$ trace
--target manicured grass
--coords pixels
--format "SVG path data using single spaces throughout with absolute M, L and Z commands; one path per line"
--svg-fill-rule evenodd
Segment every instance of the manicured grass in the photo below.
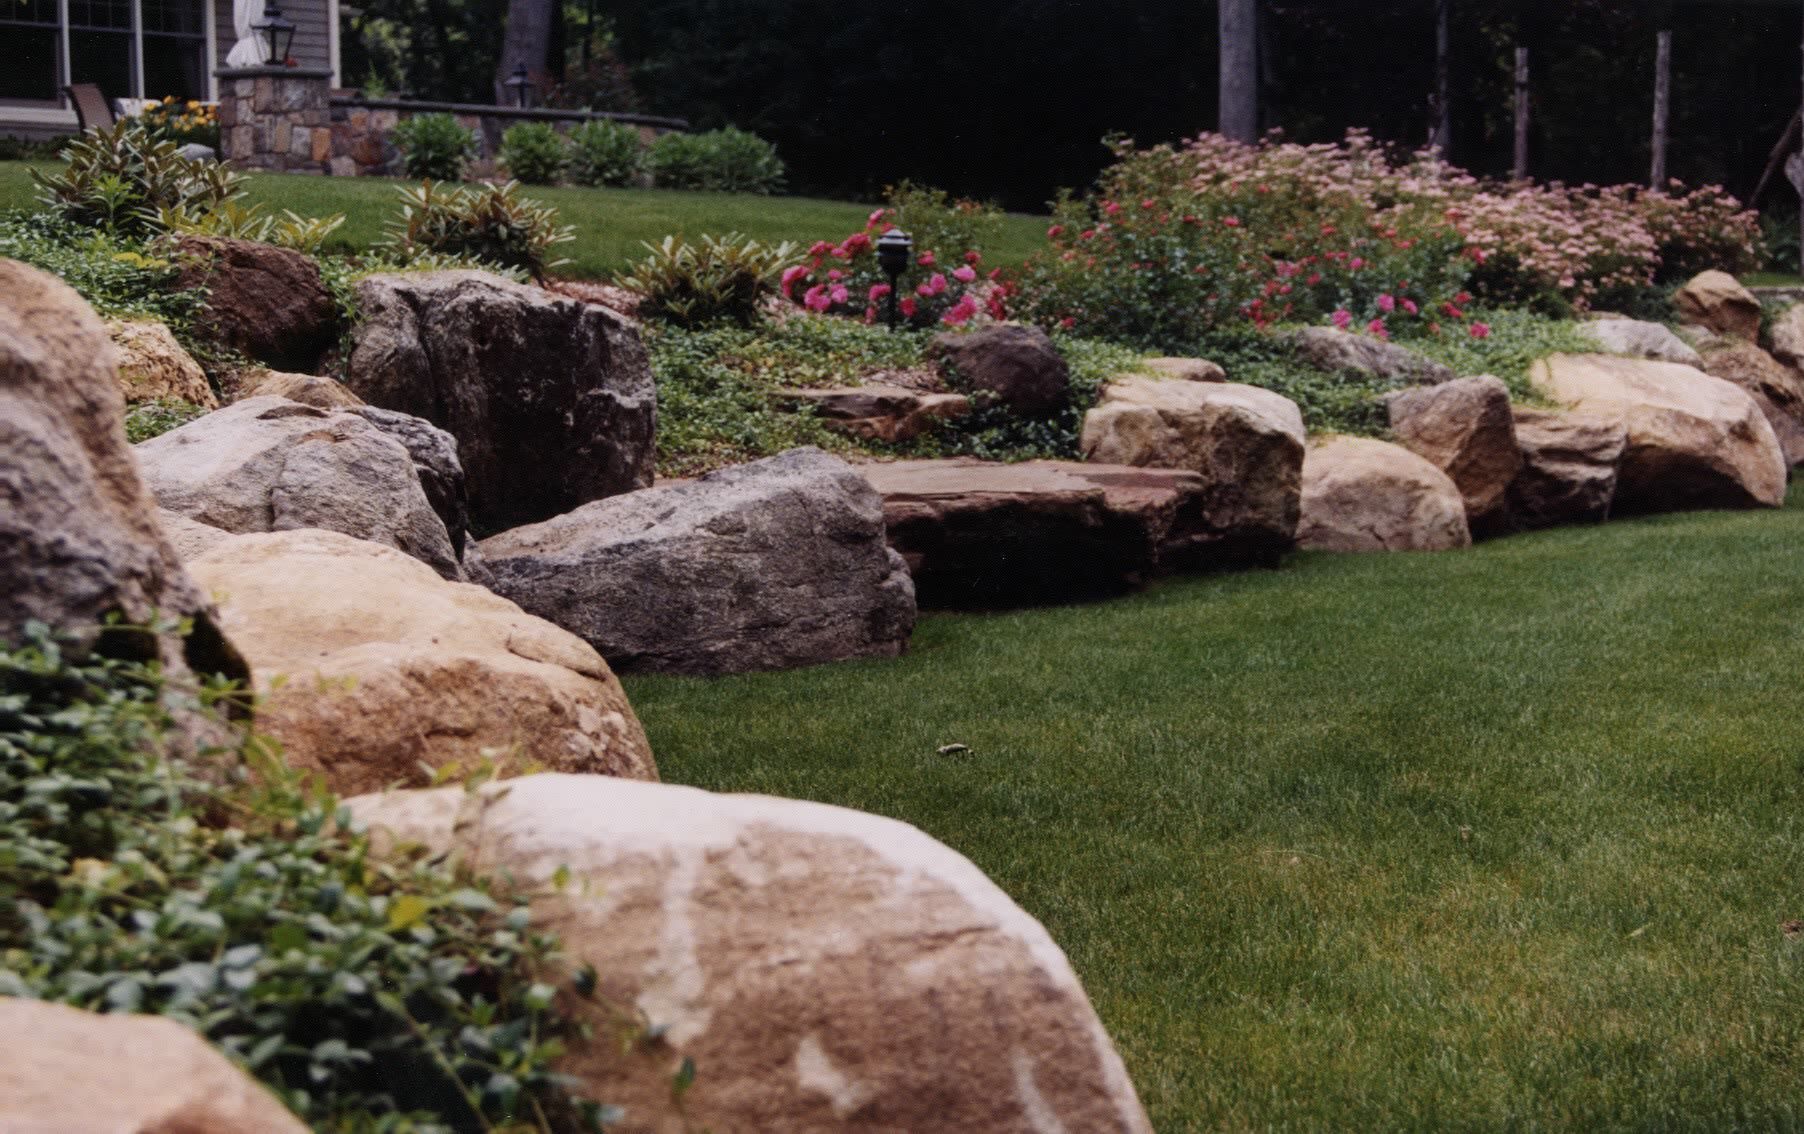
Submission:
M 1804 620 L 1804 508 L 1778 512 L 1671 516 L 1513 538 L 1452 555 L 1300 556 L 1282 570 L 1171 581 L 1142 596 L 1089 607 L 923 618 L 908 657 L 717 680 L 636 677 L 626 682 L 668 781 L 829 801 L 903 818 L 967 854 L 1052 930 L 1082 975 L 1160 1130 L 1771 1129 L 1804 1126 L 1804 941 L 1779 926 L 1804 914 Z
M 716 193 L 559 187 L 529 189 L 527 196 L 556 206 L 563 221 L 576 227 L 576 241 L 561 246 L 557 254 L 572 261 L 561 273 L 581 277 L 608 277 L 646 254 L 641 242 L 656 243 L 669 234 L 691 237 L 737 231 L 764 241 L 793 241 L 805 247 L 820 239 L 837 240 L 863 227 L 871 205 L 793 197 L 765 197 Z M 288 209 L 306 217 L 344 213 L 347 223 L 335 234 L 334 247 L 348 250 L 365 249 L 381 237 L 384 223 L 397 212 L 397 187 L 409 183 L 384 179 L 261 174 L 249 177 L 249 199 L 272 211 Z M 989 262 L 1012 267 L 1044 243 L 1045 218 L 1010 214 L 985 250 Z M 0 162 L 0 209 L 31 207 L 35 199 L 24 162 Z

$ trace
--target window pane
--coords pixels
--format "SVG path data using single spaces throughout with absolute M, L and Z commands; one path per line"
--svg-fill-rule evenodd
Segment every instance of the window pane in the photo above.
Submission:
M 130 33 L 72 30 L 70 34 L 70 46 L 72 82 L 97 84 L 108 99 L 131 96 Z
M 56 29 L 9 25 L 0 27 L 0 100 L 55 100 L 58 96 L 57 67 L 57 34 Z
M 131 8 L 129 0 L 69 0 L 69 19 L 72 28 L 108 28 L 129 30 L 131 26 Z
M 55 25 L 57 21 L 57 6 L 54 0 L 0 0 L 0 25 L 8 24 L 16 22 Z M 0 31 L 0 37 L 9 33 Z
M 145 34 L 143 41 L 143 59 L 145 74 L 144 93 L 147 98 L 161 98 L 172 94 L 180 99 L 203 99 L 205 95 L 205 77 L 203 67 L 204 41 L 195 38 Z
M 202 0 L 142 0 L 142 27 L 147 32 L 165 32 L 199 36 L 204 34 L 204 10 Z

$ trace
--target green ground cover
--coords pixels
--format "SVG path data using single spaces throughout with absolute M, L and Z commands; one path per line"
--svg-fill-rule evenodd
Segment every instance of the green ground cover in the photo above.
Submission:
M 1804 1124 L 1804 939 L 1780 928 L 1804 912 L 1804 696 L 1795 672 L 1804 640 L 1804 594 L 1796 554 L 1804 529 L 1799 494 L 1785 512 L 1677 515 L 1511 538 L 1452 555 L 1298 556 L 1282 570 L 1179 580 L 1107 605 L 923 619 L 908 657 L 715 680 L 636 677 L 626 683 L 669 781 L 822 800 L 907 819 L 971 857 L 1062 942 L 1119 1045 L 1158 1129 L 1778 1129 Z
M 559 247 L 557 254 L 571 261 L 560 274 L 589 278 L 610 276 L 646 254 L 640 242 L 655 243 L 670 234 L 688 237 L 737 231 L 764 241 L 794 240 L 805 248 L 818 239 L 838 240 L 863 227 L 870 205 L 805 198 L 656 190 L 533 187 L 523 196 L 556 206 L 563 222 L 576 228 L 576 241 Z M 306 217 L 344 213 L 347 223 L 335 235 L 330 247 L 361 251 L 381 237 L 383 224 L 398 211 L 397 188 L 412 182 L 370 178 L 336 178 L 256 173 L 248 178 L 248 200 L 277 213 L 286 208 Z M 1015 266 L 1042 243 L 1046 219 L 1017 214 L 1007 216 L 984 251 L 992 264 Z M 0 162 L 0 210 L 34 207 L 35 200 L 26 162 Z

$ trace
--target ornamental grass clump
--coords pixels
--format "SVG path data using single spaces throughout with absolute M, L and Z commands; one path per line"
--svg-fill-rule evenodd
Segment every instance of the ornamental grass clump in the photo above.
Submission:
M 659 245 L 643 245 L 651 254 L 619 282 L 641 295 L 640 316 L 688 329 L 726 321 L 747 328 L 759 320 L 764 300 L 776 290 L 784 264 L 793 256 L 794 246 L 787 242 L 771 246 L 735 233 L 720 237 L 705 234 L 695 244 L 667 235 Z
M 524 271 L 537 280 L 566 261 L 548 259 L 556 245 L 574 240 L 574 229 L 559 224 L 555 208 L 520 198 L 518 182 L 448 187 L 427 181 L 416 187 L 401 187 L 401 214 L 388 224 L 383 246 L 385 252 L 404 263 L 426 254 L 476 261 L 512 271 Z
M 62 153 L 68 165 L 60 172 L 46 172 L 33 166 L 28 172 L 38 189 L 39 201 L 49 210 L 75 225 L 103 230 L 124 237 L 142 237 L 158 231 L 158 217 L 166 210 L 210 211 L 243 195 L 243 177 L 222 163 L 184 158 L 178 145 L 135 116 L 107 128 L 99 128 L 70 143 Z
M 333 797 L 286 770 L 270 745 L 240 730 L 220 709 L 243 694 L 222 684 L 177 685 L 150 665 L 75 654 L 42 626 L 31 626 L 17 646 L 0 650 L 0 995 L 37 998 L 95 1011 L 163 1014 L 193 1028 L 268 1087 L 314 1130 L 428 1132 L 599 1128 L 603 1107 L 575 1096 L 551 1067 L 580 1023 L 557 1003 L 591 1004 L 593 971 L 570 972 L 558 959 L 556 940 L 535 929 L 524 896 L 440 859 L 405 853 L 379 857 Z M 175 741 L 172 706 L 234 738 L 228 750 L 192 754 Z

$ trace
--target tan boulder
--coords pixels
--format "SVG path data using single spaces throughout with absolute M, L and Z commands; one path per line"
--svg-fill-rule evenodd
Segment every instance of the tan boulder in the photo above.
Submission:
M 1783 503 L 1787 466 L 1776 435 L 1751 396 L 1735 384 L 1681 364 L 1589 354 L 1549 356 L 1533 365 L 1530 380 L 1550 398 L 1591 415 L 1619 419 L 1626 429 L 1627 442 L 1620 466 L 1613 508 L 1616 514 L 1703 508 L 1778 506 Z
M 1722 338 L 1704 347 L 1702 368 L 1707 373 L 1734 383 L 1751 396 L 1774 431 L 1789 467 L 1804 463 L 1804 377 L 1752 343 L 1733 338 Z
M 969 861 L 906 823 L 822 804 L 583 776 L 539 775 L 469 793 L 457 789 L 399 792 L 350 800 L 349 807 L 377 836 L 457 852 L 467 864 L 548 888 L 565 871 L 570 883 L 534 906 L 571 964 L 591 963 L 600 975 L 600 999 L 632 1010 L 663 1037 L 624 1054 L 612 1028 L 598 1028 L 593 1043 L 574 1045 L 558 1066 L 596 1097 L 624 1107 L 623 1132 L 669 1134 L 685 1130 L 817 1132 L 842 1131 L 1139 1132 L 1151 1129 L 1124 1067 L 1062 951 L 1043 928 Z M 697 1073 L 679 1108 L 672 1100 L 671 1075 L 687 1056 Z
M 0 999 L 0 1132 L 7 1134 L 306 1134 L 307 1127 L 269 1093 L 194 1032 L 171 1019 L 155 1016 L 93 1013 L 64 1005 L 25 999 Z
M 198 556 L 232 537 L 232 533 L 162 508 L 157 508 L 157 521 L 181 561 L 185 562 Z
M 1447 474 L 1458 487 L 1465 504 L 1469 528 L 1474 535 L 1495 534 L 1507 529 L 1507 491 L 1523 462 L 1515 437 L 1508 388 L 1493 376 L 1478 376 L 1400 392 L 1386 400 L 1391 428 L 1400 443 Z
M 1443 550 L 1470 546 L 1464 501 L 1456 484 L 1434 464 L 1398 445 L 1360 437 L 1333 436 L 1311 442 L 1303 466 L 1301 514 L 1296 543 L 1303 549 L 1338 551 Z
M 1709 270 L 1697 275 L 1673 295 L 1675 310 L 1683 322 L 1699 324 L 1715 332 L 1754 342 L 1758 338 L 1761 310 L 1758 300 L 1731 275 L 1723 271 Z
M 1206 382 L 1221 382 L 1226 380 L 1225 370 L 1218 364 L 1212 361 L 1198 358 L 1178 357 L 1153 357 L 1142 360 L 1141 366 L 1159 377 L 1189 381 Z
M 1087 462 L 1188 470 L 1201 474 L 1207 487 L 1204 507 L 1214 527 L 1224 532 L 1258 532 L 1262 543 L 1288 546 L 1297 522 L 1305 433 L 1301 412 L 1293 402 L 1271 391 L 1239 383 L 1188 381 L 1129 375 L 1109 383 L 1096 407 L 1085 415 L 1080 444 Z
M 333 379 L 317 375 L 299 374 L 264 369 L 251 372 L 241 381 L 242 397 L 275 396 L 320 409 L 349 409 L 367 404 L 343 384 Z
M 810 407 L 830 428 L 850 435 L 891 443 L 908 442 L 941 420 L 958 417 L 970 412 L 971 402 L 966 395 L 920 391 L 882 383 L 851 387 L 792 389 L 783 391 L 778 402 L 789 408 Z
M 251 662 L 256 689 L 265 696 L 257 711 L 258 729 L 280 740 L 292 765 L 321 771 L 334 790 L 345 795 L 422 782 L 421 766 L 471 768 L 492 756 L 514 772 L 534 767 L 656 779 L 656 768 L 644 732 L 607 664 L 586 643 L 479 586 L 444 581 L 425 565 L 395 550 L 332 532 L 309 529 L 235 536 L 188 562 L 189 569 L 220 601 L 223 623 Z
M 154 400 L 178 400 L 211 409 L 217 408 L 218 401 L 202 369 L 177 341 L 167 326 L 160 322 L 111 320 L 105 326 L 114 347 L 119 385 L 128 404 Z
M 1523 457 L 1522 468 L 1509 486 L 1508 501 L 1512 526 L 1520 531 L 1570 524 L 1601 522 L 1608 518 L 1616 487 L 1618 466 L 1627 441 L 1626 429 L 1619 418 L 1521 408 L 1513 410 L 1515 435 Z

